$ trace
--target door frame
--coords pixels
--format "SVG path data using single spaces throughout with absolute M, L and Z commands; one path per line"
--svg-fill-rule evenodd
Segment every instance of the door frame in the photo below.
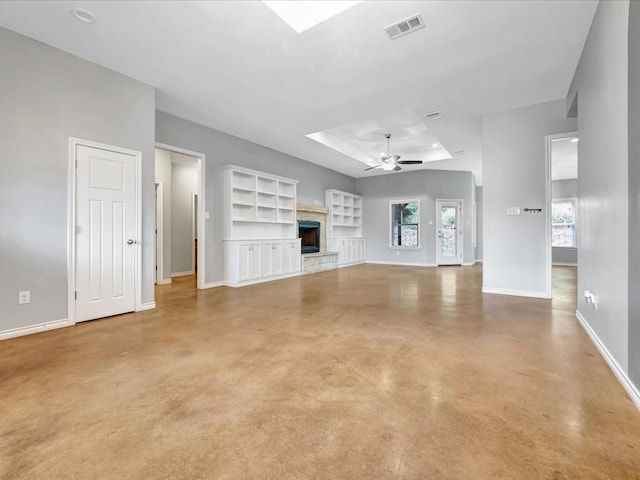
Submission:
M 164 192 L 164 185 L 162 180 L 154 180 L 156 197 L 155 202 L 156 226 L 155 243 L 156 241 L 155 263 L 156 263 L 155 282 L 158 285 L 169 283 L 164 281 L 164 269 L 163 265 L 164 257 L 163 228 L 164 200 L 163 196 Z
M 435 211 L 436 215 L 435 219 L 436 223 L 435 236 L 436 234 L 435 241 L 436 250 L 435 261 L 436 265 L 463 265 L 464 261 L 464 233 L 462 217 L 463 217 L 463 207 L 464 203 L 462 199 L 436 199 L 435 206 Z M 449 203 L 455 203 L 458 207 L 458 216 L 457 221 L 459 234 L 457 240 L 457 248 L 459 253 L 460 263 L 439 263 L 440 253 L 440 242 L 438 225 L 441 221 L 439 216 L 441 205 Z
M 114 152 L 132 156 L 135 158 L 136 183 L 136 191 L 135 195 L 136 201 L 135 212 L 136 222 L 136 240 L 134 254 L 134 308 L 136 312 L 142 309 L 141 292 L 141 285 L 142 257 L 141 253 L 142 237 L 142 220 L 141 216 L 142 206 L 142 152 L 126 148 L 73 137 L 69 137 L 69 174 L 67 234 L 68 245 L 67 249 L 68 279 L 68 324 L 76 324 L 76 241 L 77 207 L 76 203 L 77 195 L 77 147 L 82 146 Z
M 555 140 L 570 137 L 579 137 L 577 130 L 570 132 L 560 133 L 545 136 L 545 195 L 544 206 L 545 228 L 545 255 L 546 259 L 545 266 L 545 298 L 552 299 L 552 242 L 551 219 L 552 197 L 552 141 Z
M 156 142 L 154 147 L 161 149 L 190 156 L 196 158 L 197 162 L 196 169 L 197 169 L 198 201 L 198 223 L 197 227 L 198 231 L 198 254 L 197 263 L 198 267 L 197 278 L 197 289 L 203 289 L 208 288 L 214 285 L 207 285 L 205 280 L 206 276 L 205 253 L 206 244 L 205 239 L 205 224 L 207 212 L 205 212 L 205 174 L 206 158 L 205 154 L 198 152 L 167 144 Z

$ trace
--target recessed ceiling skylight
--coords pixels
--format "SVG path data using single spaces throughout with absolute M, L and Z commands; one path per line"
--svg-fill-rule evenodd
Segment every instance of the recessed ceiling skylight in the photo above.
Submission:
M 298 33 L 300 33 L 331 18 L 361 2 L 361 0 L 355 1 L 345 1 L 341 0 L 337 1 L 328 0 L 322 1 L 313 0 L 303 1 L 292 0 L 278 1 L 271 1 L 263 0 L 265 4 Z

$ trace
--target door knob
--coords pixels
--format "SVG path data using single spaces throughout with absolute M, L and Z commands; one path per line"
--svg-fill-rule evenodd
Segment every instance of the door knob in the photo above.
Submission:
M 128 245 L 131 245 L 135 243 L 135 240 L 131 239 L 128 239 L 127 242 Z

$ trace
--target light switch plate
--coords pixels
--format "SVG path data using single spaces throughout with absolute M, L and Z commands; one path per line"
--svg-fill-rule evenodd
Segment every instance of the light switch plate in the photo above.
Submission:
M 521 211 L 519 207 L 508 207 L 507 210 L 507 215 L 520 215 Z
M 30 291 L 19 291 L 18 294 L 18 303 L 21 304 L 26 304 L 30 303 Z

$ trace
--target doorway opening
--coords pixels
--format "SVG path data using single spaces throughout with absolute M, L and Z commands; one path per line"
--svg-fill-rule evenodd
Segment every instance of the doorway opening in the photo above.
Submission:
M 157 144 L 155 152 L 156 204 L 156 257 L 157 285 L 167 284 L 173 281 L 190 282 L 197 288 L 205 288 L 204 198 L 204 155 L 169 145 Z
M 548 223 L 547 240 L 550 252 L 548 256 L 548 280 L 550 287 L 549 293 L 552 297 L 554 283 L 558 278 L 567 276 L 576 277 L 578 246 L 577 230 L 578 188 L 578 146 L 579 138 L 577 132 L 570 132 L 547 137 L 547 149 L 549 178 L 547 199 Z

